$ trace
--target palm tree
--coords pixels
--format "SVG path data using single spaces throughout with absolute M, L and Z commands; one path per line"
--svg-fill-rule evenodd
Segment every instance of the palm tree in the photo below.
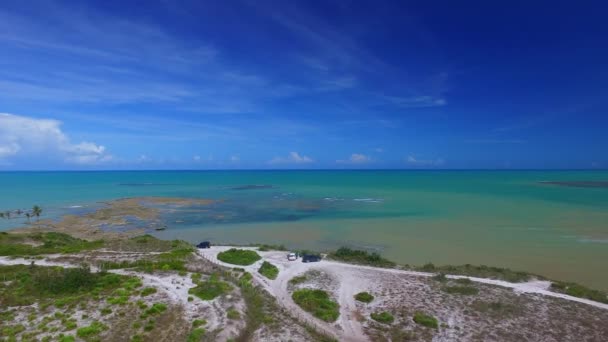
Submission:
M 32 214 L 37 217 L 37 220 L 39 220 L 39 218 L 42 212 L 42 207 L 41 209 L 38 205 L 34 205 L 32 209 Z
M 11 217 L 11 213 L 10 211 L 6 211 L 4 214 L 7 219 L 10 219 Z
M 0 212 L 0 218 L 5 218 L 5 216 L 4 212 Z
M 25 215 L 27 219 L 27 220 L 29 224 L 32 214 L 30 212 L 26 212 Z

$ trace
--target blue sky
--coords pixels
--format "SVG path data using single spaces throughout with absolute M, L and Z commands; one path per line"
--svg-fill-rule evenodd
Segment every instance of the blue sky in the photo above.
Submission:
M 501 4 L 491 1 L 394 1 L 147 1 L 138 5 L 120 1 L 5 1 L 0 6 L 0 169 L 230 169 L 237 168 L 608 168 L 608 24 L 604 16 L 608 6 L 599 1 L 515 1 Z

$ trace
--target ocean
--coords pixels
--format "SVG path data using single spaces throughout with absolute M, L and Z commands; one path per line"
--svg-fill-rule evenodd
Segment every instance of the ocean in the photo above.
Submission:
M 162 238 L 231 243 L 281 243 L 293 248 L 328 250 L 344 245 L 378 252 L 399 263 L 418 265 L 430 262 L 437 264 L 483 264 L 533 272 L 555 279 L 573 281 L 604 290 L 608 290 L 608 196 L 608 171 L 143 171 L 79 172 L 0 172 L 0 211 L 31 208 L 35 203 L 43 208 L 43 218 L 56 218 L 100 206 L 99 202 L 128 197 L 151 196 L 203 198 L 221 200 L 218 204 L 204 210 L 174 210 L 161 217 L 168 229 L 152 233 Z M 0 231 L 23 226 L 24 219 L 0 219 Z

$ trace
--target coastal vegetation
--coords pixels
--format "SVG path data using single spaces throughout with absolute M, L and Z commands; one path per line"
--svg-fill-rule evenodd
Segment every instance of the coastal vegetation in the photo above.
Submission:
M 274 265 L 266 261 L 264 261 L 258 271 L 261 274 L 267 278 L 272 280 L 276 279 L 279 273 L 279 269 Z
M 196 287 L 190 289 L 189 293 L 203 300 L 212 300 L 219 296 L 223 295 L 227 293 L 232 290 L 232 286 L 228 283 L 221 280 L 220 279 L 218 274 L 213 274 L 207 280 L 198 282 Z
M 64 253 L 75 253 L 87 250 L 97 249 L 103 247 L 104 243 L 102 240 L 90 241 L 79 239 L 63 233 L 52 232 L 38 233 L 28 233 L 20 234 L 14 233 L 0 232 L 0 255 L 5 256 L 28 256 L 45 254 Z
M 437 266 L 431 263 L 426 264 L 418 267 L 414 267 L 414 270 L 424 272 L 438 273 L 454 275 L 460 275 L 483 278 L 497 279 L 512 282 L 523 282 L 531 280 L 534 277 L 539 279 L 543 279 L 543 277 L 522 271 L 514 271 L 507 268 L 494 267 L 482 265 L 477 266 L 468 264 L 455 266 L 453 265 L 449 265 Z
M 567 282 L 553 281 L 551 286 L 551 290 L 569 295 L 576 297 L 588 299 L 599 302 L 608 304 L 608 293 L 602 291 L 591 289 L 582 285 L 575 283 Z
M 371 313 L 370 317 L 374 320 L 378 322 L 386 324 L 390 324 L 394 322 L 394 317 L 391 313 L 387 312 L 381 312 L 379 313 Z
M 426 314 L 422 312 L 416 312 L 413 317 L 413 321 L 416 323 L 426 327 L 437 329 L 438 327 L 438 322 L 436 318 L 430 315 Z
M 329 294 L 325 291 L 317 289 L 300 289 L 293 292 L 292 297 L 295 303 L 314 316 L 326 322 L 335 322 L 339 316 L 339 304 L 330 298 Z
M 384 258 L 379 254 L 374 252 L 370 253 L 366 251 L 361 250 L 357 250 L 346 247 L 342 247 L 337 250 L 329 254 L 329 258 L 339 261 L 350 263 L 374 266 L 375 267 L 383 267 L 390 268 L 395 266 L 396 264 L 389 260 Z
M 226 251 L 218 253 L 217 258 L 221 261 L 228 263 L 237 265 L 246 266 L 250 265 L 256 262 L 261 259 L 261 256 L 253 250 L 248 250 L 232 248 Z
M 304 282 L 307 280 L 307 276 L 305 275 L 299 275 L 301 276 L 296 276 L 290 279 L 289 282 L 290 285 L 296 285 Z
M 442 290 L 446 292 L 451 294 L 470 295 L 475 295 L 479 293 L 479 291 L 477 288 L 472 286 L 455 285 L 453 286 L 446 286 L 442 287 Z
M 367 292 L 359 292 L 361 293 L 357 293 L 354 297 L 356 300 L 361 302 L 368 303 L 372 302 L 374 300 L 374 296 Z

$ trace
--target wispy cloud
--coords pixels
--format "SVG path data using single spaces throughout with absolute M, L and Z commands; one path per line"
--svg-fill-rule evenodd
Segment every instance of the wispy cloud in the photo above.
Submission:
M 370 156 L 363 154 L 358 153 L 354 153 L 346 160 L 336 160 L 337 163 L 344 164 L 366 164 L 372 162 L 372 158 Z
M 441 158 L 431 159 L 420 159 L 412 155 L 411 155 L 406 158 L 406 163 L 411 166 L 420 167 L 436 167 L 444 165 L 445 161 Z
M 301 155 L 297 152 L 290 152 L 287 157 L 276 157 L 269 161 L 269 164 L 275 165 L 280 164 L 308 164 L 313 162 L 315 161 L 311 158 L 307 156 L 303 155 Z

